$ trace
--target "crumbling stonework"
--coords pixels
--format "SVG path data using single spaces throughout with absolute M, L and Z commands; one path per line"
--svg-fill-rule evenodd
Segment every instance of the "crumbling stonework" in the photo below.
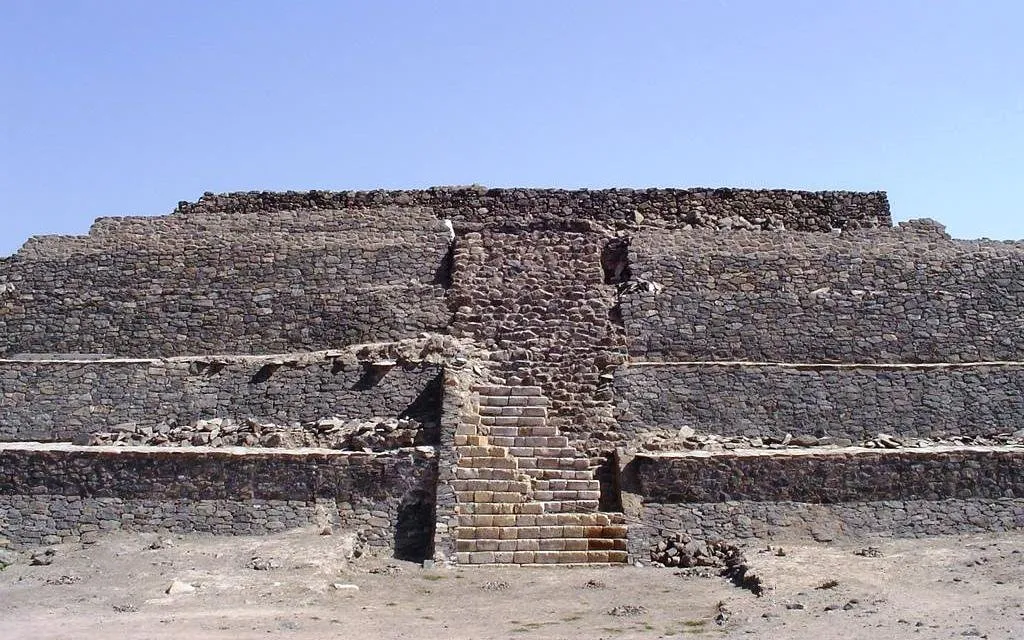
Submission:
M 109 527 L 242 533 L 328 520 L 357 528 L 372 545 L 409 557 L 473 563 L 622 562 L 628 552 L 646 559 L 645 539 L 672 534 L 756 537 L 821 532 L 829 520 L 844 534 L 914 535 L 1024 526 L 1018 496 L 1023 379 L 1024 243 L 951 240 L 935 222 L 917 221 L 893 229 L 885 193 L 766 191 L 723 189 L 565 190 L 463 188 L 405 191 L 208 194 L 166 216 L 99 219 L 86 236 L 35 238 L 0 264 L 0 434 L 5 476 L 0 476 L 0 534 L 30 544 L 87 537 Z M 651 454 L 674 447 L 704 449 L 676 457 Z
M 64 361 L 0 360 L 0 440 L 70 441 L 75 435 L 106 431 L 127 423 L 138 428 L 182 427 L 217 418 L 288 426 L 331 418 L 356 419 L 414 417 L 422 423 L 436 423 L 441 370 L 440 364 L 416 363 L 374 365 L 372 361 L 360 361 L 351 354 L 297 354 L 266 358 L 229 359 L 187 358 L 164 360 L 128 360 Z

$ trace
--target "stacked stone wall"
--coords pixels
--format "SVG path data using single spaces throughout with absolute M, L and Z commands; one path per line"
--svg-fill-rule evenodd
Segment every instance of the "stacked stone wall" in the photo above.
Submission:
M 637 360 L 676 361 L 732 360 L 809 363 L 826 362 L 881 363 L 1024 361 L 1024 243 L 951 241 L 937 226 L 919 223 L 896 229 L 867 230 L 840 234 L 790 234 L 738 231 L 722 235 L 694 230 L 686 232 L 643 232 L 632 237 L 629 265 L 634 277 L 652 284 L 628 290 L 621 297 L 621 308 L 631 355 Z
M 990 436 L 1024 430 L 1024 363 L 1001 365 L 903 366 L 795 366 L 764 364 L 678 364 L 625 366 L 616 371 L 615 392 L 619 430 L 628 442 L 654 431 L 675 432 L 688 426 L 700 433 L 728 436 L 773 437 L 808 435 L 844 438 L 859 442 L 885 432 L 898 438 L 938 438 Z
M 0 535 L 20 545 L 48 544 L 82 540 L 110 530 L 191 532 L 195 531 L 234 535 L 260 534 L 309 525 L 337 525 L 357 532 L 369 546 L 395 550 L 399 555 L 427 557 L 433 524 L 433 497 L 437 474 L 436 455 L 432 449 L 409 449 L 383 454 L 342 453 L 323 450 L 270 451 L 200 449 L 116 449 L 62 445 L 41 446 L 0 444 Z
M 207 359 L 65 361 L 0 361 L 0 441 L 32 441 L 71 440 L 80 435 L 105 430 L 127 422 L 139 426 L 188 425 L 204 419 L 227 418 L 237 421 L 252 420 L 280 425 L 314 422 L 320 418 L 339 417 L 350 419 L 409 416 L 423 422 L 437 420 L 441 370 L 440 364 L 408 363 L 376 368 L 353 357 L 298 354 L 289 357 L 232 359 L 220 362 Z
M 645 526 L 633 532 L 633 549 L 643 549 L 648 539 L 680 529 L 703 537 L 754 538 L 815 535 L 821 537 L 876 535 L 916 536 L 1024 528 L 1024 478 L 1020 473 L 1024 450 L 1017 448 L 980 448 L 880 451 L 853 449 L 830 453 L 786 452 L 735 452 L 716 454 L 682 454 L 636 457 L 627 468 L 630 488 L 641 500 L 640 514 Z
M 315 216 L 316 224 L 302 216 L 300 228 L 242 233 L 227 223 L 207 227 L 182 224 L 173 216 L 151 220 L 152 232 L 141 232 L 133 221 L 124 228 L 86 237 L 31 241 L 0 273 L 4 310 L 0 317 L 0 353 L 100 353 L 137 356 L 168 356 L 201 353 L 272 353 L 324 349 L 354 343 L 397 340 L 445 330 L 450 318 L 444 301 L 450 234 L 441 222 L 420 212 L 384 211 L 370 216 L 365 212 L 334 212 L 335 217 Z
M 469 233 L 459 239 L 454 256 L 453 285 L 448 298 L 455 315 L 451 329 L 453 336 L 471 338 L 490 353 L 491 367 L 501 383 L 540 386 L 551 401 L 551 418 L 567 434 L 585 434 L 610 428 L 611 415 L 610 394 L 603 394 L 601 375 L 622 360 L 624 348 L 620 331 L 612 320 L 616 289 L 605 284 L 600 255 L 609 238 L 601 233 L 544 232 L 513 233 L 487 231 Z

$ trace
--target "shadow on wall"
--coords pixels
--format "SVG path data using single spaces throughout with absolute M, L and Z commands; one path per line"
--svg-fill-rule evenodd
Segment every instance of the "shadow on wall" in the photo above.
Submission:
M 394 537 L 395 558 L 402 560 L 420 562 L 433 556 L 434 542 L 433 538 L 435 522 L 434 497 L 431 493 L 423 490 L 416 490 L 407 495 L 399 508 Z

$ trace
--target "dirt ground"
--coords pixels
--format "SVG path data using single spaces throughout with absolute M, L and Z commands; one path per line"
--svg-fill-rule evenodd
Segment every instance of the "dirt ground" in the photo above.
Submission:
M 678 575 L 678 570 L 643 567 L 423 569 L 419 565 L 366 555 L 348 560 L 353 538 L 302 529 L 269 537 L 223 538 L 196 535 L 114 534 L 91 545 L 60 545 L 36 567 L 27 552 L 0 573 L 0 638 L 67 638 L 71 639 L 146 638 L 390 638 L 735 638 L 877 639 L 898 638 L 1024 638 L 1024 534 L 820 544 L 798 544 L 746 549 L 748 560 L 770 587 L 760 599 L 716 576 Z M 871 543 L 878 551 L 856 555 Z M 183 593 L 165 593 L 174 582 Z

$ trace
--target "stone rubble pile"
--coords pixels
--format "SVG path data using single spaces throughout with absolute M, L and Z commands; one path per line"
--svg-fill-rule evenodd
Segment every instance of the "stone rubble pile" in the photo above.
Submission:
M 328 417 L 309 423 L 292 423 L 287 426 L 247 419 L 236 421 L 230 418 L 217 418 L 202 420 L 190 425 L 170 425 L 165 423 L 154 426 L 140 426 L 134 423 L 126 423 L 114 426 L 109 431 L 90 434 L 74 443 L 94 446 L 135 446 L 139 445 L 176 447 L 195 446 L 222 447 L 233 446 L 283 448 L 321 448 L 358 451 L 379 451 L 428 444 L 429 433 L 436 430 L 411 418 L 377 417 L 366 419 L 348 419 L 341 417 Z
M 736 586 L 747 589 L 760 597 L 764 589 L 762 579 L 750 569 L 745 556 L 737 546 L 721 540 L 698 540 L 680 531 L 666 537 L 652 546 L 650 556 L 653 566 L 686 568 L 709 567 L 720 569 L 719 575 L 730 579 Z
M 664 432 L 651 432 L 637 447 L 644 451 L 674 451 L 691 450 L 720 451 L 738 449 L 783 449 L 821 447 L 858 447 L 884 449 L 941 447 L 946 446 L 1024 446 L 1024 429 L 1009 433 L 1002 433 L 985 436 L 974 435 L 940 438 L 900 438 L 884 433 L 860 441 L 844 438 L 803 434 L 795 436 L 789 434 L 758 437 L 738 436 L 725 436 L 714 434 L 696 434 L 692 428 L 683 427 L 675 435 Z

